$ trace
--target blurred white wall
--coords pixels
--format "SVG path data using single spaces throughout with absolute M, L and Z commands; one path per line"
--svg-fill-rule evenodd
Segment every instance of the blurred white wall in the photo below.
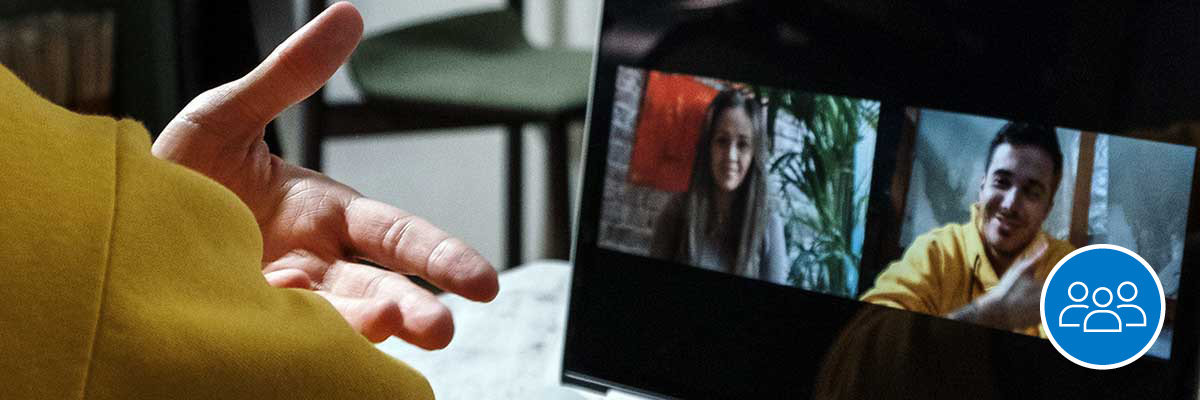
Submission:
M 501 127 L 481 127 L 452 131 L 407 132 L 401 135 L 341 138 L 325 141 L 325 169 L 329 175 L 371 196 L 421 216 L 471 244 L 498 267 L 505 264 L 505 139 Z M 586 49 L 593 48 L 600 3 L 593 0 L 525 0 L 525 33 L 535 46 L 562 45 Z M 363 17 L 366 35 L 452 13 L 505 7 L 504 0 L 464 0 L 451 2 L 431 0 L 353 0 Z M 540 126 L 530 126 L 525 129 L 525 257 L 530 260 L 543 257 L 545 198 L 544 158 L 545 139 Z M 277 1 L 253 2 L 260 43 L 265 53 L 282 41 L 303 22 L 307 1 L 291 0 L 291 11 Z M 285 158 L 298 162 L 302 119 L 299 107 L 293 107 L 277 120 Z M 353 102 L 359 99 L 358 92 L 343 70 L 327 83 L 325 98 L 331 102 Z M 578 185 L 578 151 L 582 126 L 572 128 L 572 185 Z

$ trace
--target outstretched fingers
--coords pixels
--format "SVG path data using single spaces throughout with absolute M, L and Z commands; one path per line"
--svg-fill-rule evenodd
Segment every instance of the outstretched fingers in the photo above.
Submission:
M 289 268 L 275 271 L 265 272 L 264 277 L 270 286 L 281 288 L 313 289 L 314 284 L 308 274 L 302 270 Z
M 265 266 L 264 275 L 268 283 L 275 287 L 312 289 L 326 297 L 355 329 L 372 340 L 387 338 L 384 334 L 397 337 L 425 349 L 438 349 L 447 346 L 454 335 L 454 323 L 449 309 L 432 293 L 400 274 L 372 266 L 339 260 L 327 261 L 306 252 L 293 252 Z
M 420 276 L 441 288 L 475 301 L 489 301 L 497 295 L 499 288 L 496 271 L 478 252 L 460 240 L 451 236 L 423 219 L 386 204 L 364 197 L 359 197 L 348 203 L 345 214 L 349 245 L 357 254 L 400 273 Z
M 319 292 L 339 297 L 340 303 L 327 296 L 349 321 L 366 336 L 382 333 L 396 336 L 422 348 L 436 349 L 445 347 L 453 337 L 454 325 L 450 311 L 431 293 L 412 282 L 406 277 L 397 273 L 362 264 L 338 261 L 327 270 L 321 284 L 317 288 Z M 395 310 L 378 310 L 385 305 Z
M 386 299 L 359 298 L 342 296 L 327 292 L 319 291 L 315 292 L 330 302 L 349 324 L 354 329 L 370 341 L 374 343 L 382 342 L 394 334 L 394 327 L 401 324 L 404 317 L 401 311 L 394 302 Z

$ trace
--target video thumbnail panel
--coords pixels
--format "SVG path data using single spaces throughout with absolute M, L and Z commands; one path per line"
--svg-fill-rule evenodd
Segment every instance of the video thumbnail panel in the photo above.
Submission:
M 859 270 L 880 103 L 876 101 L 813 93 L 703 77 L 623 67 L 617 73 L 598 245 L 613 250 L 672 261 L 697 267 L 852 298 L 859 292 Z
M 1038 288 L 1060 259 L 1074 249 L 1091 244 L 1115 244 L 1129 249 L 1144 257 L 1158 275 L 1167 298 L 1166 322 L 1161 335 L 1148 354 L 1161 358 L 1169 358 L 1174 316 L 1174 301 L 1178 294 L 1196 148 L 1129 137 L 936 110 L 911 108 L 906 111 L 906 122 L 915 135 L 911 165 L 896 168 L 911 171 L 900 187 L 906 192 L 898 245 L 902 254 L 874 277 L 864 276 L 861 300 L 956 319 L 973 306 L 980 306 L 983 293 L 997 290 L 1012 265 L 1035 262 L 1034 287 Z M 998 327 L 1045 338 L 1035 301 L 1023 308 L 1008 312 L 1026 316 L 1030 325 Z

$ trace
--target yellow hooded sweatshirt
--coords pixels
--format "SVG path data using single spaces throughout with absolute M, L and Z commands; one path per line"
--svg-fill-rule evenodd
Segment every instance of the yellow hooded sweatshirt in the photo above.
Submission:
M 980 235 L 982 220 L 981 213 L 977 204 L 971 207 L 971 222 L 966 224 L 949 224 L 917 237 L 905 252 L 902 258 L 892 263 L 877 277 L 874 287 L 862 295 L 861 300 L 882 305 L 944 317 L 980 297 L 999 283 L 999 277 L 990 262 Z M 1045 232 L 1039 232 L 1036 240 L 1045 240 L 1049 243 L 1046 252 L 1037 262 L 1035 275 L 1039 280 L 1044 281 L 1058 261 L 1075 249 L 1070 243 L 1049 237 Z M 1015 330 L 1028 335 L 1046 337 L 1040 325 Z
M 151 156 L 148 132 L 136 121 L 74 114 L 37 96 L 7 69 L 0 69 L 0 254 L 0 398 L 25 399 L 384 399 L 432 399 L 431 387 L 417 371 L 383 353 L 357 334 L 325 300 L 308 291 L 268 287 L 260 271 L 262 252 L 261 234 L 249 210 L 234 194 L 201 174 Z

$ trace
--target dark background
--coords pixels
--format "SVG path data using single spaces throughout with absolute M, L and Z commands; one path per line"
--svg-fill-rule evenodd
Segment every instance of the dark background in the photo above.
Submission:
M 57 11 L 72 13 L 111 10 L 115 15 L 112 116 L 140 120 L 155 137 L 183 106 L 196 96 L 206 90 L 241 77 L 255 67 L 262 58 L 257 48 L 249 0 L 221 1 L 181 0 L 172 1 L 152 0 L 4 0 L 0 5 L 0 19 Z M 278 138 L 272 121 L 265 138 L 273 154 L 279 154 Z

